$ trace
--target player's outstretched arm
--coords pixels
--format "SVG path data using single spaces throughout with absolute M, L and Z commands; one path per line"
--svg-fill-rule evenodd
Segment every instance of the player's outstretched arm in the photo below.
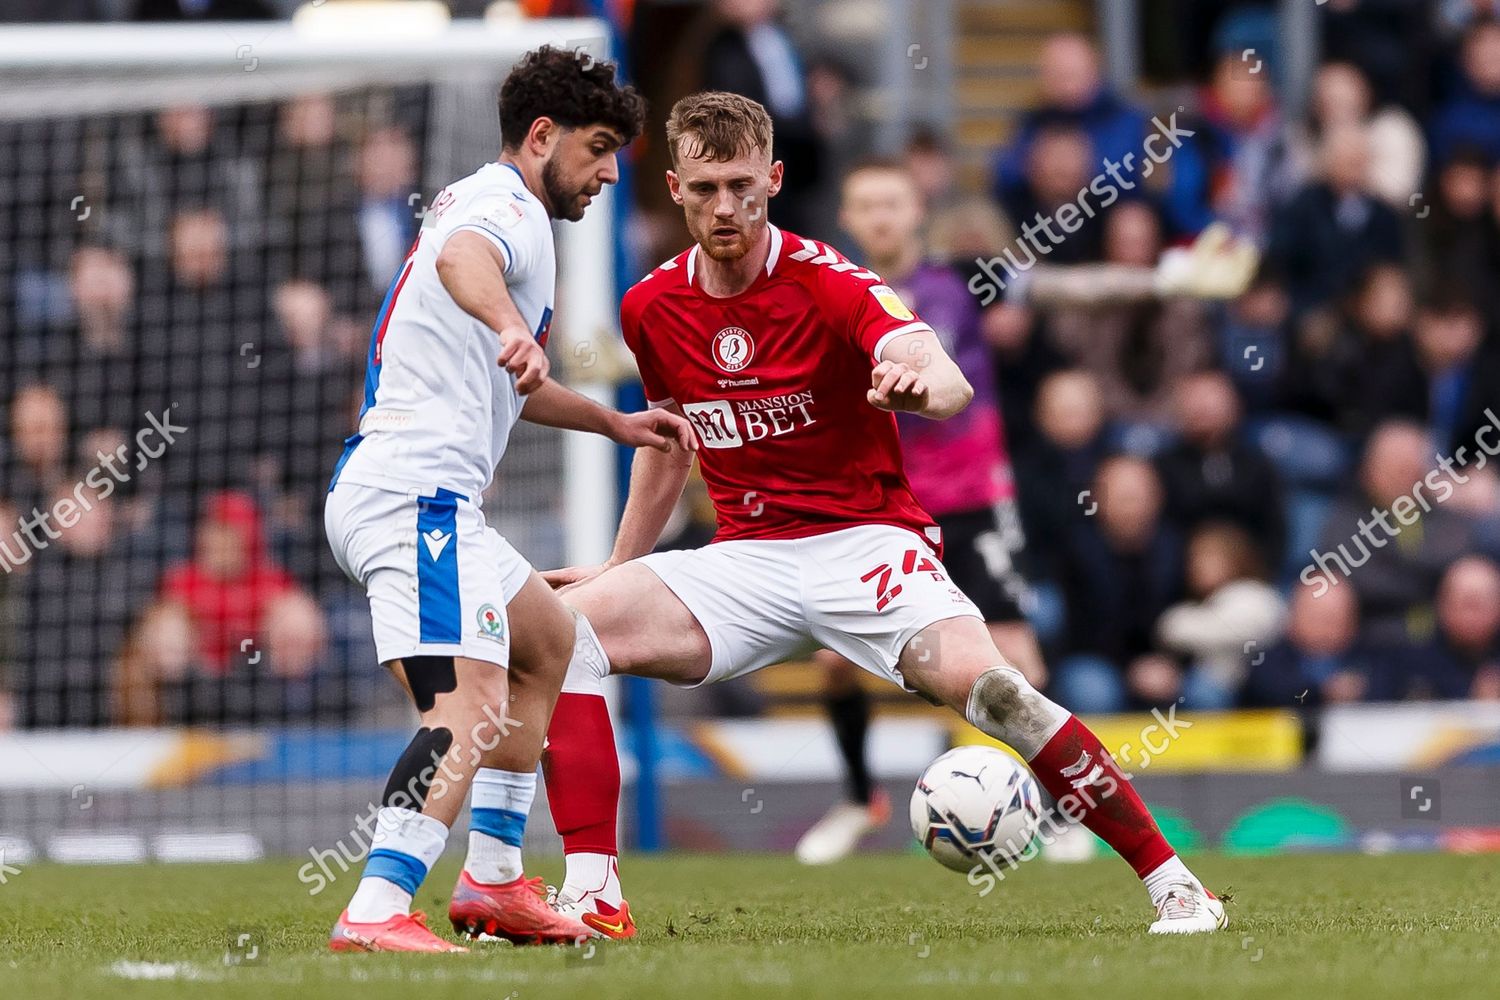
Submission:
M 617 564 L 645 555 L 654 549 L 685 487 L 694 459 L 694 452 L 676 449 L 666 453 L 639 448 L 633 462 L 628 496 L 610 562 Z
M 524 396 L 543 385 L 550 367 L 544 351 L 532 334 L 510 296 L 504 279 L 505 259 L 498 248 L 487 239 L 473 232 L 456 232 L 446 240 L 435 263 L 442 284 L 459 307 L 498 334 L 501 347 L 496 361 L 516 377 L 516 390 Z
M 604 564 L 588 567 L 571 567 L 542 573 L 544 579 L 555 588 L 564 588 L 584 582 L 612 567 L 649 553 L 655 546 L 686 484 L 693 463 L 694 451 L 677 448 L 664 452 L 649 448 L 639 448 L 634 459 L 628 495 L 612 554 Z
M 653 409 L 635 413 L 623 413 L 602 405 L 549 378 L 526 398 L 521 415 L 528 422 L 551 427 L 597 433 L 627 447 L 649 448 L 665 452 L 677 448 L 690 452 L 697 450 L 697 440 L 686 418 L 663 409 Z
M 947 355 L 935 334 L 929 330 L 919 330 L 893 337 L 880 352 L 881 362 L 872 370 L 870 391 L 866 394 L 870 404 L 884 410 L 911 412 L 933 419 L 946 419 L 962 411 L 972 399 L 973 389 L 955 362 Z

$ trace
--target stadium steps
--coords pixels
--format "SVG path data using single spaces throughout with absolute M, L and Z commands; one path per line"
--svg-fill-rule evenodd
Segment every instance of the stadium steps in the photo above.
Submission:
M 960 0 L 955 6 L 955 136 L 960 175 L 966 187 L 986 190 L 989 162 L 995 149 L 1010 139 L 1020 114 L 1033 105 L 1036 97 L 1035 63 L 1040 41 L 1052 32 L 1093 29 L 1095 5 L 1088 0 Z

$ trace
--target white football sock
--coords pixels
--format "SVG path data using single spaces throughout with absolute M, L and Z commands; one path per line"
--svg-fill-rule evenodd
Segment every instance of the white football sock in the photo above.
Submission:
M 603 681 L 611 673 L 607 656 L 590 623 L 582 613 L 574 610 L 575 626 L 575 646 L 560 690 L 565 693 L 596 695 L 604 695 Z
M 347 909 L 350 921 L 361 923 L 380 923 L 391 917 L 410 913 L 413 896 L 402 888 L 384 878 L 376 876 L 364 876 L 360 880 Z
M 1178 857 L 1174 855 L 1147 874 L 1143 880 L 1152 902 L 1153 907 L 1159 907 L 1166 897 L 1168 891 L 1171 887 L 1185 883 L 1202 886 L 1199 881 Z
M 522 849 L 482 832 L 471 830 L 469 834 L 468 850 L 463 869 L 474 881 L 486 884 L 497 885 L 513 882 L 524 873 Z
M 589 893 L 611 906 L 618 907 L 623 899 L 618 871 L 618 863 L 616 855 L 584 852 L 577 852 L 566 855 L 566 877 L 560 895 L 577 900 Z
M 430 868 L 442 854 L 450 830 L 441 821 L 409 809 L 384 806 L 377 811 L 375 829 L 364 874 L 348 907 L 349 920 L 361 923 L 379 923 L 392 917 L 409 913 L 413 895 Z
M 479 768 L 472 786 L 469 850 L 463 869 L 475 881 L 488 884 L 501 884 L 514 881 L 523 874 L 522 843 L 525 822 L 535 795 L 537 773 L 512 772 L 489 768 Z
M 1011 747 L 1027 761 L 1031 761 L 1071 717 L 1071 713 L 1036 690 L 1019 671 L 1007 664 L 985 670 L 973 683 L 966 702 L 965 718 L 979 730 Z

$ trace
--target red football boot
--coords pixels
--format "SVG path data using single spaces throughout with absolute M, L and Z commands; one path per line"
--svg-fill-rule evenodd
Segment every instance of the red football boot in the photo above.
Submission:
M 421 912 L 394 916 L 379 923 L 359 923 L 350 921 L 347 909 L 341 915 L 334 927 L 329 944 L 330 950 L 337 952 L 396 952 L 463 953 L 469 950 L 437 937 L 426 925 L 426 915 Z
M 599 935 L 596 931 L 578 920 L 559 913 L 546 903 L 543 879 L 519 877 L 510 883 L 490 884 L 476 882 L 465 872 L 461 872 L 450 903 L 449 918 L 458 935 L 476 939 L 482 934 L 505 939 L 518 944 L 574 944 Z

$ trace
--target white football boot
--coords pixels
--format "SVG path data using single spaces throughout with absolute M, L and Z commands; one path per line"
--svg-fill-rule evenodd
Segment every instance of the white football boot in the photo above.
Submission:
M 1211 892 L 1197 883 L 1183 882 L 1169 887 L 1165 896 L 1157 908 L 1158 919 L 1150 925 L 1149 934 L 1191 934 L 1213 932 L 1229 926 L 1224 903 Z
M 796 846 L 795 856 L 799 862 L 808 865 L 822 865 L 834 863 L 850 855 L 866 835 L 884 826 L 890 820 L 891 808 L 889 798 L 883 791 L 875 790 L 868 805 L 849 802 L 842 802 L 836 805 L 805 833 Z
M 561 888 L 549 886 L 547 890 L 547 901 L 558 913 L 579 921 L 600 935 L 623 940 L 636 936 L 637 928 L 631 914 L 628 902 L 622 899 L 617 859 L 611 855 L 607 860 L 595 857 L 595 861 L 604 860 L 605 867 L 601 884 L 591 890 L 565 885 Z

